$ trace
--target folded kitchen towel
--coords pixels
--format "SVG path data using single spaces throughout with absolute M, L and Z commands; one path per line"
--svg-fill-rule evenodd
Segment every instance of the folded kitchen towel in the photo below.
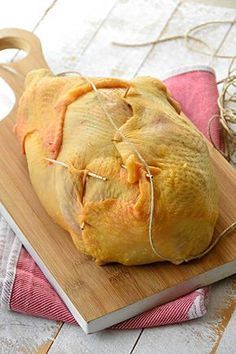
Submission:
M 0 216 L 0 304 L 14 311 L 22 313 L 75 324 L 75 320 L 63 302 L 49 283 L 30 255 L 24 248 L 2 216 Z M 182 110 L 203 133 L 207 137 L 207 125 L 210 118 L 218 112 L 217 101 L 218 94 L 214 71 L 207 67 L 197 67 L 183 71 L 179 71 L 164 81 L 174 97 L 181 104 Z M 205 300 L 206 300 L 207 288 L 203 288 L 163 305 L 159 306 L 116 325 L 111 328 L 116 329 L 128 329 L 152 327 L 168 324 L 177 323 L 189 320 L 203 316 L 207 310 Z M 217 146 L 219 146 L 220 142 L 219 126 L 215 121 L 212 130 L 212 135 Z

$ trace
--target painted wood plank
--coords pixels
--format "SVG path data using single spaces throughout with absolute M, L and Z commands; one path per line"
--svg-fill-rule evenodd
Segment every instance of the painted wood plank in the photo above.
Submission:
M 37 29 L 35 33 L 38 35 L 42 43 L 44 53 L 50 67 L 55 73 L 67 70 L 72 70 L 78 64 L 80 57 L 102 25 L 104 20 L 115 4 L 117 0 L 103 0 L 102 2 L 91 0 L 82 1 L 68 0 L 67 1 L 59 0 L 57 3 Z
M 13 0 L 9 0 L 4 7 L 4 11 L 0 13 L 0 27 L 21 27 L 32 31 L 37 25 L 36 32 L 42 42 L 45 53 L 52 68 L 57 72 L 72 69 L 75 62 L 77 62 L 80 55 L 89 43 L 102 24 L 104 19 L 112 8 L 117 0 L 107 0 L 103 1 L 103 7 L 99 3 L 91 0 L 85 2 L 71 0 L 67 1 L 59 0 L 45 0 L 34 3 L 29 0 L 24 0 L 20 2 L 16 2 Z M 14 102 L 14 95 L 6 91 L 6 84 L 0 80 L 0 119 L 6 116 Z M 11 60 L 17 51 L 13 49 L 5 51 L 0 51 L 0 62 L 7 62 Z M 17 59 L 23 58 L 18 52 Z M 63 20 L 65 25 L 62 25 Z
M 59 0 L 45 0 L 35 3 L 29 0 L 23 0 L 17 3 L 13 0 L 8 0 L 4 6 L 4 11 L 0 12 L 0 27 L 21 27 L 28 30 L 32 30 L 37 26 L 36 31 L 42 42 L 45 53 L 52 68 L 57 72 L 67 70 L 71 70 L 81 54 L 100 27 L 104 19 L 112 8 L 117 0 L 107 0 L 103 1 L 103 7 L 99 3 L 91 0 L 85 2 L 71 0 L 67 1 Z M 4 117 L 10 110 L 14 103 L 14 95 L 10 91 L 6 89 L 6 85 L 0 78 L 0 119 Z M 0 51 L 0 62 L 7 62 L 11 60 L 17 51 L 13 49 L 5 51 Z M 23 58 L 18 52 L 17 59 Z M 61 25 L 64 20 L 64 26 Z
M 33 30 L 36 25 L 42 18 L 51 6 L 54 1 L 52 0 L 42 0 L 38 1 L 24 0 L 18 1 L 12 0 L 4 1 L 4 6 L 2 3 L 0 14 L 0 28 L 22 28 L 28 30 Z M 13 49 L 6 51 L 0 51 L 0 62 L 7 62 L 11 60 L 16 53 L 17 52 Z
M 151 75 L 160 77 L 161 79 L 166 77 L 170 71 L 180 67 L 196 64 L 197 65 L 207 65 L 211 64 L 211 57 L 198 53 L 187 48 L 183 40 L 174 40 L 176 41 L 165 42 L 161 44 L 157 44 L 153 49 L 139 72 L 139 75 Z M 212 7 L 201 4 L 186 2 L 181 5 L 167 27 L 162 36 L 164 38 L 185 33 L 185 31 L 196 25 L 209 21 L 224 20 L 234 20 L 236 13 L 235 9 Z M 229 26 L 230 25 L 215 26 L 211 26 L 204 30 L 196 32 L 197 37 L 204 40 L 215 50 L 217 49 Z M 221 72 L 218 73 L 219 69 L 223 70 L 223 68 L 217 67 L 217 75 L 221 77 Z M 198 47 L 198 49 L 203 49 L 203 47 Z
M 151 36 L 155 38 L 159 35 L 171 15 L 176 7 L 177 3 L 175 0 L 158 0 L 160 1 L 151 0 L 147 1 L 143 0 L 131 0 L 127 1 L 119 1 L 114 9 L 94 38 L 91 44 L 84 53 L 78 63 L 75 63 L 74 68 L 86 75 L 103 76 L 132 77 L 142 61 L 149 49 L 147 48 L 121 48 L 111 44 L 112 41 L 120 39 L 126 41 L 135 41 L 144 40 Z
M 194 0 L 192 1 L 199 2 L 209 5 L 214 6 L 216 6 L 229 7 L 234 8 L 236 7 L 236 3 L 235 0 Z
M 28 30 L 32 30 L 50 8 L 54 0 L 43 0 L 34 2 L 30 0 L 14 1 L 16 0 L 9 0 L 4 2 L 4 6 L 0 12 L 0 28 L 20 27 Z M 0 121 L 9 112 L 15 101 L 14 96 L 10 88 L 8 88 L 6 83 L 0 78 Z M 19 50 L 9 49 L 7 50 L 0 51 L 0 63 L 9 62 Z M 22 53 L 18 57 L 18 59 L 23 57 Z
M 32 30 L 36 24 L 45 13 L 48 8 L 53 2 L 53 0 L 42 0 L 35 2 L 30 1 L 32 0 L 25 0 L 17 1 L 13 0 L 9 0 L 4 2 L 4 6 L 1 7 L 0 18 L 0 27 L 3 28 L 17 27 L 29 30 Z
M 28 316 L 21 315 L 7 310 L 1 309 L 0 312 L 0 354 L 13 353 L 11 354 L 20 353 L 35 353 L 43 348 L 44 354 L 49 347 L 51 341 L 57 333 L 61 325 L 58 323 L 44 319 Z
M 236 25 L 232 25 L 234 26 L 232 27 L 219 52 L 219 54 L 224 55 L 235 55 L 235 51 L 236 39 L 235 41 L 236 35 Z M 229 64 L 230 66 L 231 59 L 215 59 L 214 62 L 214 66 L 218 73 L 219 73 L 218 78 L 218 79 L 222 79 L 227 76 L 228 70 Z M 236 10 L 234 10 L 235 21 L 236 19 Z
M 198 354 L 207 354 L 211 352 L 221 335 L 230 318 L 235 306 L 235 283 L 236 277 L 232 277 L 225 280 L 214 284 L 211 289 L 209 295 L 209 302 L 208 313 L 202 318 L 187 322 L 186 323 L 144 330 L 142 335 L 135 348 L 133 353 L 138 354 L 144 353 L 149 354 L 160 353 L 164 354 L 175 353 L 187 354 L 191 353 Z
M 65 324 L 62 328 L 58 336 L 55 341 L 52 345 L 49 351 L 50 354 L 66 354 L 70 351 L 70 354 L 84 353 L 93 354 L 95 353 L 100 354 L 111 354 L 113 353 L 126 354 L 130 352 L 141 331 L 139 330 L 105 330 L 101 332 L 94 334 L 87 335 L 77 326 Z
M 225 330 L 222 338 L 219 343 L 218 347 L 216 349 L 216 354 L 227 354 L 234 353 L 235 351 L 236 343 L 235 339 L 236 329 L 236 310 L 235 310 Z M 236 298 L 235 301 L 234 308 L 236 305 Z

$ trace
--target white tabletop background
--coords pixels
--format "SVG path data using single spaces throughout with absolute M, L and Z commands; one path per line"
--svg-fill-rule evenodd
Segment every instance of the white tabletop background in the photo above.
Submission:
M 0 27 L 18 27 L 33 31 L 41 40 L 46 59 L 55 73 L 67 70 L 77 70 L 86 75 L 126 77 L 130 78 L 136 75 L 151 75 L 161 78 L 166 77 L 171 70 L 184 65 L 211 65 L 216 69 L 217 79 L 226 77 L 229 59 L 212 59 L 208 56 L 188 50 L 183 41 L 179 40 L 140 48 L 124 48 L 113 46 L 111 41 L 134 42 L 141 42 L 183 33 L 189 28 L 202 22 L 218 20 L 234 20 L 236 16 L 236 0 L 206 0 L 207 3 L 222 4 L 229 7 L 212 6 L 201 4 L 205 1 L 149 0 L 42 0 L 38 1 L 26 0 L 0 0 Z M 210 292 L 208 314 L 202 318 L 185 323 L 152 329 L 121 331 L 107 330 L 87 336 L 79 327 L 52 321 L 0 310 L 0 353 L 70 353 L 92 353 L 101 354 L 106 353 L 185 354 L 194 353 L 199 354 L 212 353 L 223 354 L 236 352 L 236 277 L 231 277 L 212 286 Z M 236 25 L 225 24 L 218 26 L 212 26 L 198 33 L 199 38 L 204 38 L 216 52 L 235 56 L 236 38 Z M 6 115 L 14 101 L 14 94 L 0 78 L 0 119 Z M 15 50 L 0 52 L 0 62 L 11 60 L 15 54 Z

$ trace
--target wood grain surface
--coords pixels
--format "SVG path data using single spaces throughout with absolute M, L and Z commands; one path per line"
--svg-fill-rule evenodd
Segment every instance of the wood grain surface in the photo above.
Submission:
M 69 13 L 76 9 L 80 1 L 77 2 L 69 1 L 69 5 L 64 0 L 60 0 L 55 2 L 52 8 L 40 22 L 35 31 L 40 37 L 46 48 L 46 56 L 52 67 L 58 68 L 59 72 L 66 64 L 66 58 L 73 58 L 67 68 L 72 69 L 76 66 L 82 71 L 89 73 L 90 66 L 98 67 L 100 75 L 111 75 L 114 69 L 114 75 L 131 77 L 134 71 L 131 65 L 122 67 L 122 71 L 119 71 L 119 59 L 122 65 L 122 48 L 117 51 L 115 56 L 116 60 L 111 67 L 105 60 L 109 61 L 109 54 L 111 51 L 110 40 L 103 42 L 107 39 L 123 39 L 125 33 L 127 41 L 135 35 L 138 40 L 138 34 L 142 35 L 141 40 L 149 39 L 152 35 L 156 36 L 156 30 L 159 30 L 159 21 L 155 22 L 155 18 L 153 15 L 155 1 L 140 1 L 136 9 L 136 23 L 139 18 L 140 26 L 129 27 L 129 32 L 123 30 L 123 25 L 117 29 L 116 37 L 112 36 L 111 30 L 113 27 L 115 17 L 115 23 L 119 24 L 123 21 L 121 8 L 126 6 L 127 12 L 131 11 L 135 6 L 134 1 L 123 1 L 117 2 L 116 6 L 112 9 L 113 3 L 111 7 L 111 12 L 106 8 L 103 14 L 100 10 L 100 17 L 94 23 L 94 32 L 93 27 L 87 28 L 89 34 L 83 33 L 83 27 L 70 27 Z M 153 346 L 149 345 L 149 330 L 141 332 L 139 331 L 131 331 L 137 333 L 133 336 L 129 336 L 127 332 L 115 332 L 117 333 L 110 342 L 106 340 L 106 334 L 95 334 L 91 342 L 90 336 L 78 336 L 77 328 L 73 326 L 65 325 L 61 328 L 67 328 L 66 332 L 61 330 L 54 339 L 55 333 L 52 331 L 51 335 L 44 335 L 44 330 L 37 329 L 41 334 L 41 341 L 47 343 L 51 341 L 50 352 L 59 340 L 61 347 L 56 347 L 58 352 L 65 353 L 69 351 L 73 353 L 82 352 L 92 352 L 97 347 L 99 353 L 111 353 L 116 352 L 116 345 L 119 352 L 124 353 L 131 352 L 134 345 L 137 349 L 141 339 L 144 346 L 143 351 L 149 353 L 155 353 L 158 351 L 164 353 L 178 353 L 177 348 L 181 348 L 182 353 L 184 348 L 191 350 L 191 341 L 196 337 L 196 344 L 194 348 L 196 353 L 209 353 L 218 339 L 224 338 L 224 332 L 229 334 L 229 339 L 232 338 L 229 322 L 230 318 L 223 324 L 221 330 L 216 332 L 214 322 L 218 323 L 220 318 L 225 318 L 224 309 L 217 311 L 222 308 L 222 303 L 225 301 L 223 295 L 226 291 L 228 282 L 224 281 L 213 287 L 211 292 L 213 303 L 215 298 L 222 298 L 222 301 L 218 301 L 217 307 L 210 306 L 209 313 L 213 320 L 212 326 L 208 327 L 209 317 L 178 326 L 158 328 L 151 331 L 156 338 L 164 338 L 168 339 L 171 335 L 175 344 L 171 347 L 169 341 L 158 340 Z M 190 52 L 186 53 L 183 43 L 179 44 L 178 49 L 172 59 L 167 61 L 166 53 L 171 52 L 177 47 L 172 43 L 166 43 L 165 45 L 159 46 L 151 52 L 141 65 L 142 74 L 147 73 L 149 69 L 153 75 L 158 76 L 165 75 L 168 70 L 182 63 L 186 56 L 189 64 L 196 64 L 208 63 L 207 57 L 200 58 L 198 55 Z M 188 27 L 189 24 L 208 20 L 209 15 L 211 19 L 232 19 L 235 15 L 235 11 L 216 8 L 208 8 L 207 6 L 188 3 L 182 5 L 172 17 L 170 25 L 164 31 L 163 36 L 168 35 L 168 31 L 171 26 L 173 32 L 176 25 L 180 24 Z M 62 33 L 61 46 L 68 49 L 60 56 L 54 55 L 53 50 L 50 50 L 50 39 L 56 36 L 57 29 L 61 26 L 61 19 L 56 15 L 59 7 L 61 12 L 68 16 L 64 23 L 69 27 L 68 32 Z M 0 339 L 5 339 L 4 344 L 11 343 L 11 347 L 1 346 L 6 350 L 3 352 L 16 352 L 17 348 L 14 344 L 17 338 L 20 343 L 21 332 L 13 329 L 18 327 L 17 320 L 11 320 L 14 325 L 11 330 L 9 326 L 3 338 L 1 333 Z M 218 77 L 222 78 L 227 70 L 228 60 L 215 60 L 213 64 L 217 71 Z M 170 10 L 166 18 L 171 15 L 174 1 L 159 1 L 155 11 L 158 15 L 165 5 Z M 218 48 L 223 47 L 220 44 L 223 37 L 223 32 L 228 29 L 228 25 L 220 31 L 216 31 L 211 40 Z M 152 29 L 148 32 L 148 18 L 142 18 L 144 6 L 150 8 L 150 16 L 153 16 Z M 75 35 L 79 31 L 82 38 L 80 42 L 76 43 L 77 47 L 70 48 L 70 36 Z M 227 47 L 229 51 L 234 49 L 234 36 L 232 35 L 233 27 L 224 43 L 228 42 Z M 107 51 L 108 57 L 103 58 L 102 65 L 99 64 L 99 42 L 108 44 L 100 49 L 102 52 Z M 230 340 L 227 340 L 228 345 L 227 350 L 218 346 L 220 353 L 232 352 L 233 345 L 230 346 Z M 28 13 L 26 12 L 21 16 L 22 22 L 24 17 L 25 28 L 34 29 L 28 23 L 27 17 Z M 11 20 L 10 11 L 6 11 L 5 22 L 9 19 L 9 26 L 18 26 Z M 30 329 L 29 331 L 28 344 L 29 352 L 33 352 L 35 348 L 30 351 L 30 345 L 34 338 L 33 331 L 30 338 Z M 69 332 L 75 334 L 71 338 L 73 342 L 77 343 L 77 347 L 66 340 Z M 77 54 L 85 43 L 83 50 L 82 57 L 85 57 L 84 63 L 81 63 L 80 55 Z M 44 4 L 40 7 L 34 5 L 34 13 L 38 11 L 40 19 L 40 12 Z M 89 52 L 92 43 L 96 43 L 98 37 L 100 38 L 93 51 Z M 29 9 L 31 1 L 24 0 L 24 2 Z M 8 0 L 9 8 L 14 5 L 12 0 Z M 48 323 L 46 320 L 32 319 L 44 323 Z M 203 13 L 203 17 L 198 20 L 199 16 L 195 14 Z M 180 56 L 182 50 L 185 53 L 182 60 Z M 214 314 L 220 312 L 218 319 L 214 317 Z M 27 323 L 31 317 L 25 317 L 24 321 Z M 132 54 L 130 60 L 135 56 L 135 51 L 132 50 Z M 196 332 L 192 331 L 192 327 L 195 327 L 194 323 L 196 323 Z M 144 20 L 147 24 L 146 28 L 142 26 Z M 207 348 L 203 343 L 208 343 Z M 110 67 L 107 71 L 107 63 Z M 88 15 L 88 22 L 91 20 Z M 124 338 L 123 345 L 121 338 Z M 47 8 L 45 3 L 45 13 Z M 5 314 L 6 319 L 9 315 Z M 180 347 L 175 346 L 179 343 Z M 155 52 L 155 56 L 151 55 Z M 232 296 L 232 293 L 227 296 Z M 50 23 L 54 24 L 52 27 Z

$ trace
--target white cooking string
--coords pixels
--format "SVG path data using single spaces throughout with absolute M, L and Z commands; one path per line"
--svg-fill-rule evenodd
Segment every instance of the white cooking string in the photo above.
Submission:
M 54 164 L 57 164 L 66 168 L 67 168 L 71 167 L 67 164 L 58 160 L 53 159 L 49 158 L 44 158 L 44 160 L 46 160 Z M 88 171 L 87 174 L 88 176 L 92 177 L 105 181 L 107 180 L 107 178 L 103 176 L 101 176 L 97 174 L 90 171 Z
M 129 43 L 116 41 L 112 41 L 112 44 L 116 46 L 127 47 L 142 47 L 147 46 L 154 45 L 165 42 L 178 40 L 179 39 L 183 39 L 185 42 L 186 47 L 196 52 L 209 56 L 214 56 L 215 58 L 226 59 L 231 59 L 235 56 L 229 55 L 221 55 L 215 52 L 213 48 L 207 43 L 203 40 L 192 35 L 193 32 L 198 31 L 211 25 L 224 24 L 229 24 L 233 25 L 236 24 L 236 20 L 227 20 L 219 21 L 221 20 L 217 21 L 212 21 L 206 22 L 196 26 L 190 28 L 183 34 L 167 37 L 163 38 L 159 38 L 155 40 L 145 41 L 146 42 Z M 201 50 L 194 46 L 189 45 L 191 40 L 192 41 L 198 42 L 204 45 L 209 51 L 209 53 Z

